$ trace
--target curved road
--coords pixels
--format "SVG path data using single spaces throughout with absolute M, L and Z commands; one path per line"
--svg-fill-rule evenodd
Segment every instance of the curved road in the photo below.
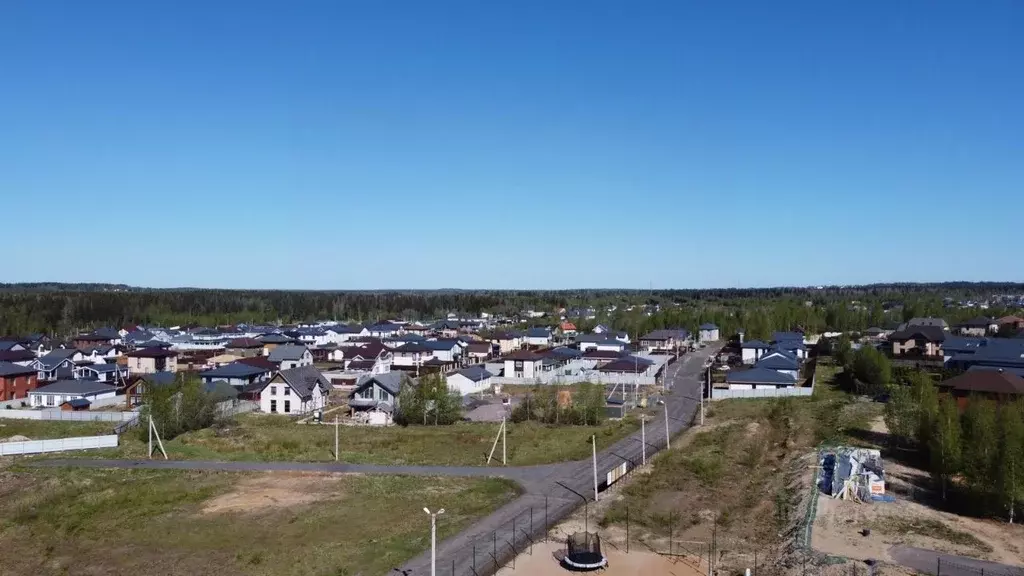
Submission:
M 546 528 L 538 513 L 543 509 L 547 524 L 552 525 L 567 516 L 581 504 L 580 498 L 563 485 L 593 500 L 592 462 L 588 460 L 538 466 L 496 468 L 492 467 L 393 466 L 289 462 L 231 462 L 197 461 L 56 459 L 35 462 L 35 466 L 218 470 L 231 471 L 304 471 L 437 476 L 494 476 L 512 479 L 522 485 L 525 494 L 438 545 L 438 575 L 449 576 L 454 565 L 454 576 L 482 576 L 511 558 L 513 547 L 520 550 L 530 539 L 543 539 Z M 690 424 L 698 408 L 703 363 L 718 347 L 713 347 L 685 355 L 667 368 L 665 377 L 669 435 L 676 435 Z M 610 471 L 628 461 L 627 467 L 639 466 L 642 458 L 641 433 L 637 432 L 600 451 L 597 456 L 597 470 L 599 481 Z M 660 410 L 646 428 L 648 458 L 666 445 L 665 414 Z M 430 575 L 430 551 L 426 550 L 398 570 L 410 576 Z M 505 542 L 494 555 L 495 541 Z M 520 520 L 518 527 L 512 531 L 514 517 Z M 532 521 L 535 510 L 538 514 L 537 522 Z

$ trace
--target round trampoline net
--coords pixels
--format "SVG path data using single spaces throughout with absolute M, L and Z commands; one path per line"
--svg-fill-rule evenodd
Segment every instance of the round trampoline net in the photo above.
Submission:
M 598 534 L 586 532 L 577 532 L 567 537 L 567 547 L 564 562 L 567 567 L 577 570 L 593 570 L 605 566 L 607 562 L 601 550 L 600 538 Z

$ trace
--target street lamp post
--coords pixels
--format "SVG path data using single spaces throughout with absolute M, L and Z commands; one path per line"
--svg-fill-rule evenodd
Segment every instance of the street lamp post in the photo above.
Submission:
M 429 515 L 431 519 L 431 576 L 436 576 L 436 517 L 443 514 L 445 511 L 443 508 L 432 514 L 428 508 L 424 507 L 423 509 L 425 513 Z

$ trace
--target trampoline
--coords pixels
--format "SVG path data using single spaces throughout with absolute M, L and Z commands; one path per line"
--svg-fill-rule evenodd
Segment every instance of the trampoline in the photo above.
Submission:
M 577 532 L 568 537 L 566 553 L 562 560 L 562 564 L 566 569 L 579 572 L 597 570 L 607 566 L 607 559 L 601 551 L 600 538 L 597 533 Z

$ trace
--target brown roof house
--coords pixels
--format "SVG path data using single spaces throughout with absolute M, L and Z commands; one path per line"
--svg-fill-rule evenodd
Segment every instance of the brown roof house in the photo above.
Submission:
M 178 353 L 174 350 L 162 348 L 143 348 L 126 354 L 130 373 L 137 374 L 164 372 L 177 372 L 177 361 Z
M 1024 395 L 1024 378 L 1010 369 L 982 367 L 975 367 L 964 373 L 939 384 L 940 390 L 950 394 L 955 398 L 961 409 L 966 406 L 967 400 L 970 396 L 978 396 L 985 397 L 998 401 L 1013 401 Z
M 940 326 L 909 326 L 903 330 L 895 332 L 889 336 L 889 342 L 892 346 L 892 356 L 942 357 L 942 345 L 946 337 L 946 333 Z

